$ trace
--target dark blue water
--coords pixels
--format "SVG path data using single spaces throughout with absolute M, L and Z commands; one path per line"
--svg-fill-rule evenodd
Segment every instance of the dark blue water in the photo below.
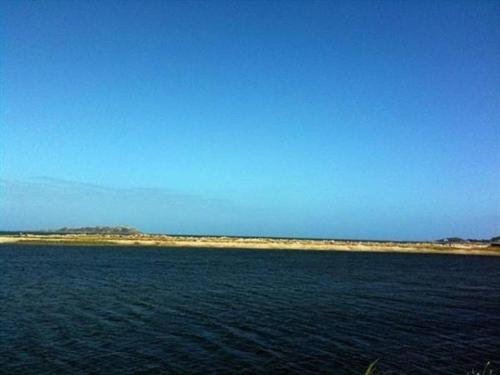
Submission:
M 110 247 L 3 246 L 0 251 L 0 372 L 7 374 L 101 373 L 105 374 L 160 373 L 293 373 L 297 374 L 320 373 L 348 374 L 362 373 L 370 362 L 380 357 L 380 367 L 387 372 L 410 374 L 462 374 L 489 361 L 498 369 L 500 357 L 500 258 L 469 256 L 411 255 L 328 252 L 162 249 Z

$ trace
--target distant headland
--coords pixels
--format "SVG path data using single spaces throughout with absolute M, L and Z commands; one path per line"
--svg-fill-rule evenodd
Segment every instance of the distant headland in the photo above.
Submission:
M 132 227 L 126 226 L 97 226 L 95 227 L 62 228 L 54 230 L 21 232 L 0 232 L 0 244 L 42 244 L 83 246 L 88 245 L 148 246 L 159 247 L 196 248 L 258 249 L 345 251 L 372 252 L 428 253 L 449 254 L 486 255 L 495 255 L 500 256 L 500 237 L 494 237 L 489 240 L 462 239 L 454 237 L 433 241 L 414 242 L 394 241 L 349 240 L 286 238 L 252 237 L 208 236 L 165 235 L 161 234 L 146 234 Z

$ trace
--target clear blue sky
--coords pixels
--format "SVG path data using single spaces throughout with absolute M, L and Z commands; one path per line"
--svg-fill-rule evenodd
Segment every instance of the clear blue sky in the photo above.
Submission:
M 1 1 L 0 92 L 0 229 L 40 229 L 64 226 L 129 224 L 148 232 L 358 238 L 431 239 L 448 236 L 489 237 L 500 233 L 500 1 L 24 1 Z

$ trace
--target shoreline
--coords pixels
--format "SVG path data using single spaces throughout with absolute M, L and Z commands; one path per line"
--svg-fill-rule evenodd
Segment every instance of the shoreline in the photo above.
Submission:
M 178 248 L 201 248 L 267 250 L 333 251 L 360 252 L 429 254 L 472 255 L 500 256 L 500 247 L 487 244 L 442 244 L 430 242 L 396 242 L 329 240 L 286 239 L 256 238 L 221 237 L 150 235 L 122 235 L 50 234 L 38 235 L 29 234 L 25 235 L 0 235 L 0 244 L 25 245 L 105 246 L 169 247 Z

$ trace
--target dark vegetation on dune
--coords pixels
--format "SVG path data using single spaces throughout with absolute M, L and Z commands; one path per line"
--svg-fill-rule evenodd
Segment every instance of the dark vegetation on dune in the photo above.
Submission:
M 64 234 L 104 234 L 127 235 L 131 235 L 140 234 L 141 232 L 134 228 L 126 226 L 118 226 L 114 227 L 104 226 L 96 226 L 94 227 L 89 227 L 69 228 L 65 227 L 51 232 L 51 233 Z
M 477 243 L 500 243 L 500 236 L 495 236 L 497 237 L 493 237 L 490 239 L 465 239 L 458 237 L 450 237 L 437 240 L 436 243 L 449 244 L 456 244 Z

